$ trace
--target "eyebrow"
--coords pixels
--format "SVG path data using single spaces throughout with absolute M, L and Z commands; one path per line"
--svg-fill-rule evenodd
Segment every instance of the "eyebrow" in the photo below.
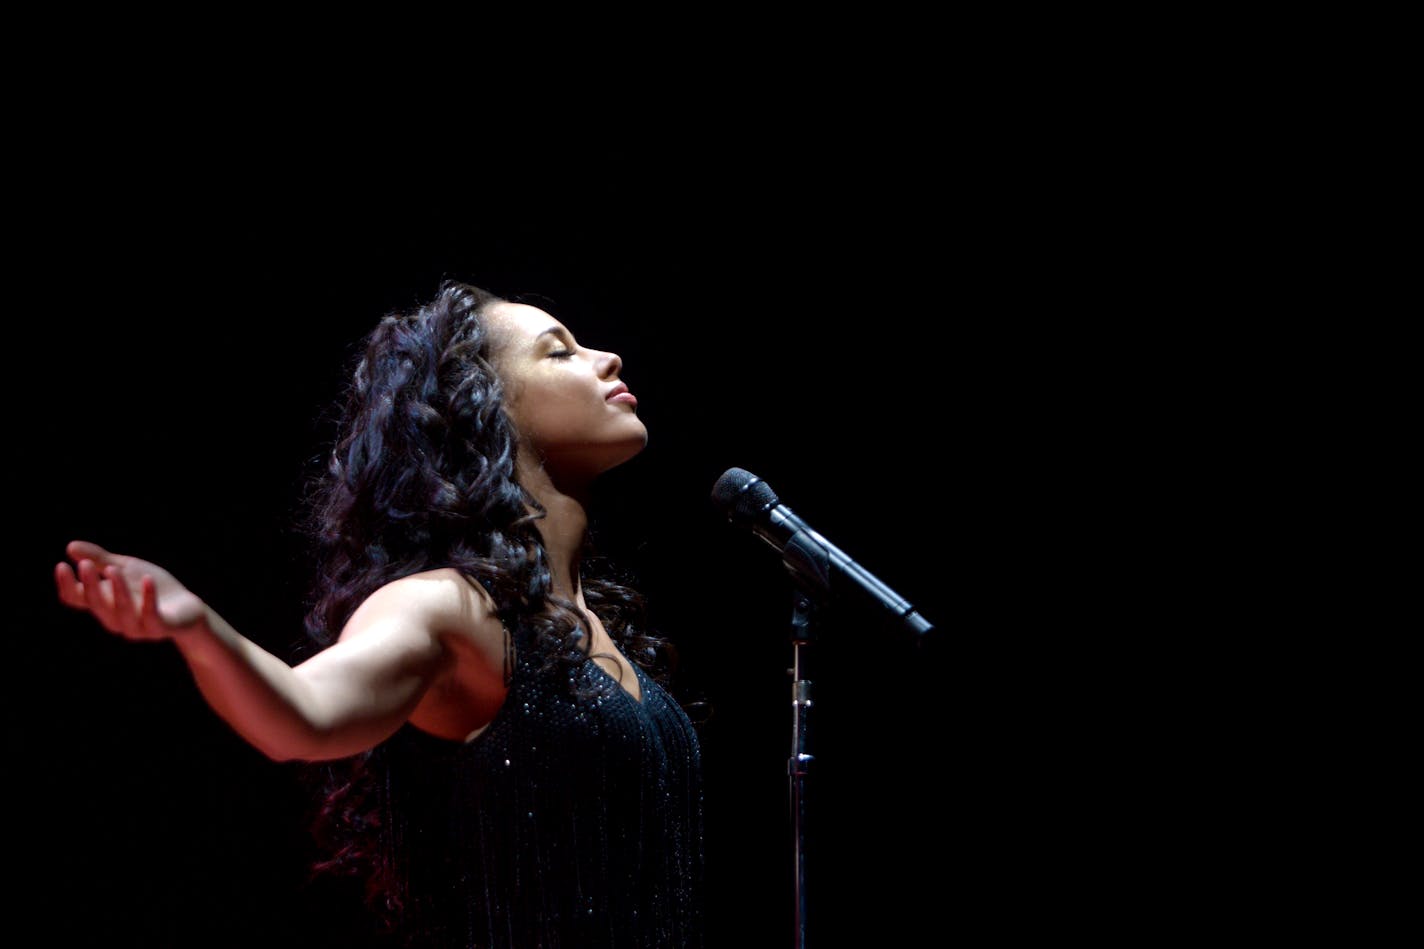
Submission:
M 572 341 L 572 336 L 565 327 L 559 326 L 553 326 L 537 334 L 535 338 L 535 343 L 545 335 L 553 335 L 561 337 L 561 341 L 564 340 Z

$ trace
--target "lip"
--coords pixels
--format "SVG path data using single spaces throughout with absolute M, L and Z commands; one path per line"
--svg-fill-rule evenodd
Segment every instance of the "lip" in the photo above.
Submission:
M 629 390 L 626 384 L 619 382 L 604 399 L 608 402 L 626 403 L 636 407 L 637 403 L 637 399 Z

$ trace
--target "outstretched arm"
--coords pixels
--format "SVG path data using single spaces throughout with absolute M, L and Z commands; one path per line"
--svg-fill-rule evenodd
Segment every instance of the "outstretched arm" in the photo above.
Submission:
M 341 640 L 294 667 L 245 638 L 165 569 L 138 558 L 116 554 L 86 541 L 73 541 L 65 549 L 74 564 L 58 563 L 54 573 L 61 603 L 91 613 L 108 631 L 136 640 L 170 640 L 179 649 L 207 703 L 247 741 L 273 760 L 320 760 L 347 756 L 372 747 L 406 721 L 450 660 L 430 619 L 415 603 L 395 603 L 396 609 L 364 609 L 360 625 L 344 632 Z

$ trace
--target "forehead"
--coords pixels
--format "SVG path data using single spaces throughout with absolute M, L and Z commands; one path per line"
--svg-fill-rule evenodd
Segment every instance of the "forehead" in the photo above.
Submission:
M 500 338 L 503 346 L 531 345 L 539 335 L 552 328 L 563 325 L 547 312 L 531 305 L 501 301 L 489 307 L 485 314 L 487 322 Z

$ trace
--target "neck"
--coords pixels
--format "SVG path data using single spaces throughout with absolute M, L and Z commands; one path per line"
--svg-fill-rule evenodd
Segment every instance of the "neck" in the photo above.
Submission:
M 585 607 L 579 575 L 580 557 L 588 525 L 587 513 L 589 490 L 588 484 L 580 484 L 573 488 L 558 484 L 544 467 L 519 463 L 518 468 L 519 483 L 544 507 L 547 514 L 536 522 L 549 558 L 554 593 L 575 603 L 581 608 Z

